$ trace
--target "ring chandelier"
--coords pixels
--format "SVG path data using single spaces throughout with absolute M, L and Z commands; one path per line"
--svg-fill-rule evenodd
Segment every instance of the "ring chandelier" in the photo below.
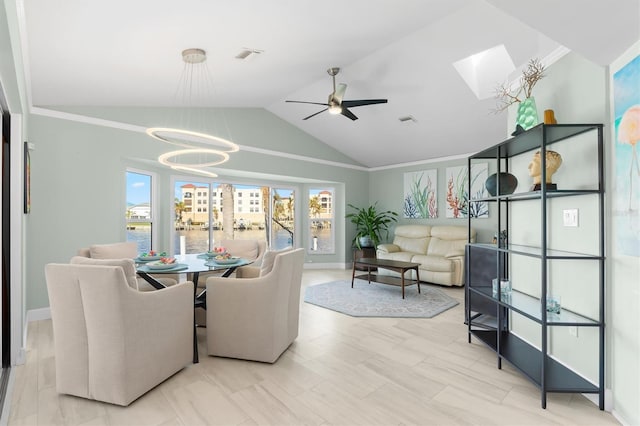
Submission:
M 240 147 L 230 140 L 211 134 L 190 130 L 166 127 L 151 127 L 146 130 L 147 134 L 157 140 L 184 148 L 159 155 L 158 159 L 160 163 L 173 169 L 197 173 L 212 177 L 218 177 L 215 173 L 204 170 L 202 168 L 219 165 L 229 160 L 229 153 L 238 152 Z M 202 96 L 206 90 L 202 90 L 203 83 L 192 81 L 194 75 L 202 75 L 205 83 L 210 82 L 209 73 L 205 63 L 206 59 L 206 52 L 202 49 L 184 49 L 182 56 L 185 66 L 182 79 L 183 85 L 182 91 L 183 99 L 193 99 L 197 96 Z M 185 157 L 190 160 L 195 161 L 185 161 Z M 195 89 L 195 93 L 189 93 Z

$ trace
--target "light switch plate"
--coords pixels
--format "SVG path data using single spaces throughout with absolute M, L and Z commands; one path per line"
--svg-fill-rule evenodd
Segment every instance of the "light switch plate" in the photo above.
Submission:
M 563 225 L 566 227 L 578 227 L 578 209 L 567 209 L 563 210 Z

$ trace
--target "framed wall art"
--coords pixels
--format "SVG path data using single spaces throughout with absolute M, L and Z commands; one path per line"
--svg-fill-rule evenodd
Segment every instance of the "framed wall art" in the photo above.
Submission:
M 487 196 L 486 188 L 484 184 L 488 176 L 488 163 L 478 163 L 472 165 L 470 175 L 467 170 L 467 166 L 450 167 L 446 169 L 446 179 L 447 185 L 446 200 L 446 218 L 466 218 L 470 216 L 476 218 L 489 218 L 488 202 L 482 201 L 473 201 Z M 469 175 L 471 179 L 471 197 L 469 193 Z
M 405 218 L 428 218 L 430 219 L 438 217 L 437 198 L 437 169 L 424 171 L 410 172 L 404 174 L 404 191 L 403 214 Z
M 623 66 L 613 74 L 613 108 L 615 132 L 614 148 L 615 172 L 615 187 L 613 195 L 614 239 L 618 250 L 621 254 L 640 257 L 640 162 L 638 157 L 637 146 L 640 141 L 640 88 L 637 84 L 640 80 L 640 54 Z

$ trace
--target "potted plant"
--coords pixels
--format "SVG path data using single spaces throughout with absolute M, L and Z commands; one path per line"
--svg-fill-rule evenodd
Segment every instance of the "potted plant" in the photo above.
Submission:
M 359 249 L 363 247 L 375 247 L 380 243 L 382 231 L 388 236 L 388 228 L 390 223 L 397 222 L 397 213 L 389 210 L 381 212 L 377 211 L 377 203 L 364 208 L 359 208 L 350 204 L 347 205 L 356 211 L 348 214 L 344 217 L 350 219 L 351 223 L 356 224 L 356 234 L 352 243 Z

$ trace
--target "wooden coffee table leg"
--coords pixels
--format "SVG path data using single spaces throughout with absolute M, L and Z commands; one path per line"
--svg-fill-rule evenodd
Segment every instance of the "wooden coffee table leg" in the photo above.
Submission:
M 406 270 L 401 270 L 401 277 L 402 297 L 404 300 L 405 296 L 405 274 Z
M 419 272 L 419 268 L 417 266 L 416 269 L 416 278 L 418 290 L 419 295 L 421 293 L 420 286 Z
M 351 288 L 353 288 L 354 281 L 356 268 L 356 262 L 355 258 L 353 262 L 352 275 Z

